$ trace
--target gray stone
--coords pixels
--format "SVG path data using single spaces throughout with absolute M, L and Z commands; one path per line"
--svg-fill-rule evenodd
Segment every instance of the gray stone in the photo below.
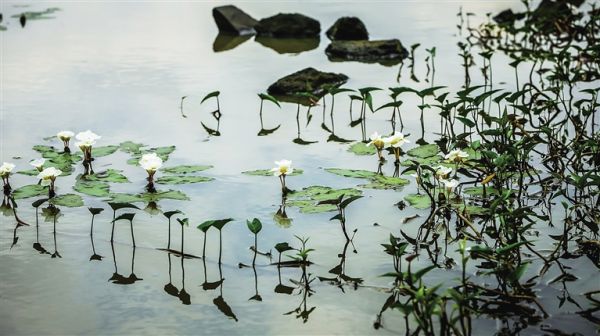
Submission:
M 260 20 L 255 27 L 258 36 L 274 37 L 281 38 L 296 38 L 319 37 L 320 31 L 320 24 L 318 21 L 304 15 L 295 13 L 293 14 L 283 14 L 281 13 L 274 16 Z
M 258 21 L 253 18 L 238 8 L 232 5 L 214 7 L 212 13 L 215 21 L 220 32 L 235 35 L 253 35 L 257 33 L 254 28 Z
M 368 63 L 379 63 L 385 65 L 392 65 L 397 64 L 408 56 L 408 52 L 396 38 L 389 40 L 365 41 L 334 41 L 327 47 L 325 51 L 328 57 L 332 61 L 356 61 Z
M 327 37 L 331 40 L 369 40 L 369 35 L 365 25 L 361 20 L 356 17 L 342 17 L 337 20 L 326 32 Z
M 279 100 L 291 102 L 307 103 L 308 98 L 298 96 L 307 92 L 319 98 L 323 97 L 327 92 L 327 87 L 334 87 L 339 86 L 347 82 L 348 78 L 346 75 L 342 74 L 322 72 L 312 68 L 306 68 L 284 77 L 278 80 L 269 87 L 267 92 L 271 95 L 276 96 Z

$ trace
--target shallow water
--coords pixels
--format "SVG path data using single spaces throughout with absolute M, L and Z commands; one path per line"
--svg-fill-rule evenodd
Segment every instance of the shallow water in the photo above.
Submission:
M 328 62 L 324 50 L 329 42 L 323 33 L 317 48 L 296 54 L 280 54 L 251 38 L 235 48 L 220 52 L 212 51 L 217 30 L 210 13 L 214 3 L 192 2 L 101 3 L 97 2 L 30 2 L 28 8 L 17 7 L 25 2 L 2 1 L 5 31 L 1 32 L 2 71 L 1 160 L 17 163 L 17 170 L 29 169 L 27 162 L 38 154 L 30 149 L 35 144 L 60 145 L 55 141 L 41 140 L 63 129 L 80 130 L 90 129 L 103 136 L 98 145 L 111 145 L 130 140 L 153 146 L 178 146 L 166 165 L 209 164 L 215 167 L 201 174 L 215 178 L 212 182 L 172 187 L 189 195 L 190 201 L 160 201 L 162 211 L 181 209 L 192 223 L 185 231 L 185 253 L 202 256 L 203 233 L 194 228 L 204 220 L 231 217 L 237 220 L 224 228 L 222 266 L 218 264 L 218 232 L 208 231 L 207 259 L 181 259 L 159 250 L 167 244 L 167 220 L 162 216 L 139 211 L 134 221 L 137 249 L 132 249 L 127 222 L 118 222 L 113 256 L 110 240 L 111 209 L 99 199 L 86 198 L 86 206 L 99 206 L 107 209 L 95 219 L 94 244 L 103 261 L 88 261 L 93 252 L 89 236 L 90 215 L 86 208 L 62 209 L 63 216 L 58 219 L 56 240 L 61 260 L 38 254 L 31 246 L 36 241 L 35 214 L 31 199 L 18 201 L 20 217 L 33 226 L 18 228 L 18 243 L 12 246 L 15 222 L 12 217 L 1 217 L 0 264 L 0 329 L 3 334 L 140 334 L 145 333 L 202 334 L 374 334 L 373 323 L 388 295 L 384 290 L 391 280 L 378 276 L 390 270 L 390 259 L 379 246 L 401 227 L 408 235 L 417 232 L 419 219 L 403 224 L 403 219 L 417 213 L 425 217 L 427 212 L 408 208 L 400 212 L 394 205 L 406 194 L 415 192 L 414 183 L 399 191 L 363 190 L 364 197 L 347 208 L 347 227 L 359 230 L 346 254 L 345 274 L 365 280 L 360 288 L 333 286 L 317 279 L 310 285 L 314 292 L 304 301 L 298 290 L 290 295 L 273 292 L 279 282 L 278 269 L 267 258 L 258 256 L 255 276 L 252 268 L 238 268 L 238 263 L 251 264 L 253 238 L 244 224 L 247 218 L 259 217 L 265 225 L 258 238 L 259 249 L 266 251 L 280 241 L 294 242 L 294 235 L 310 237 L 308 245 L 315 250 L 309 270 L 314 276 L 333 277 L 328 271 L 338 264 L 345 240 L 337 222 L 329 220 L 333 213 L 303 214 L 291 206 L 287 211 L 293 222 L 289 228 L 278 227 L 272 219 L 281 198 L 277 178 L 241 175 L 242 171 L 270 168 L 274 160 L 291 159 L 305 174 L 288 178 L 288 186 L 294 190 L 313 185 L 354 187 L 364 181 L 331 175 L 321 168 L 334 167 L 375 170 L 374 157 L 359 157 L 347 152 L 347 145 L 326 141 L 329 134 L 321 128 L 321 107 L 312 108 L 313 120 L 306 128 L 305 108 L 301 110 L 300 129 L 302 139 L 319 142 L 304 147 L 291 142 L 297 136 L 296 105 L 283 104 L 281 109 L 266 102 L 262 118 L 265 128 L 281 127 L 269 136 L 260 137 L 259 100 L 257 96 L 279 77 L 309 66 L 350 76 L 347 87 L 407 85 L 425 89 L 425 48 L 437 47 L 435 83 L 455 92 L 463 84 L 455 27 L 459 8 L 477 15 L 470 18 L 474 24 L 488 13 L 519 6 L 519 1 L 474 2 L 470 1 L 303 3 L 241 2 L 239 6 L 257 19 L 281 12 L 301 12 L 319 20 L 324 32 L 341 15 L 357 15 L 365 22 L 372 39 L 399 38 L 406 47 L 419 42 L 414 72 L 421 82 L 412 81 L 406 64 L 397 83 L 398 66 L 389 67 L 373 64 Z M 559 310 L 555 299 L 562 289 L 557 284 L 536 287 L 551 317 L 543 323 L 570 332 L 591 333 L 595 326 L 573 313 L 578 307 L 567 303 Z M 95 169 L 121 168 L 132 183 L 114 186 L 114 191 L 139 192 L 146 185 L 141 168 L 125 164 L 130 155 L 119 152 L 96 160 Z M 405 130 L 412 142 L 421 137 L 433 141 L 440 117 L 426 114 L 426 134 L 420 135 L 418 100 L 411 97 L 402 107 Z M 335 134 L 343 138 L 361 140 L 361 127 L 349 128 L 348 98 L 336 97 Z M 569 266 L 590 271 L 570 288 L 573 295 L 598 288 L 594 267 L 587 258 L 578 258 Z M 200 104 L 203 95 L 220 89 L 221 120 L 219 137 L 208 136 L 200 122 L 216 128 L 212 115 L 214 100 Z M 26 10 L 43 10 L 49 7 L 60 7 L 50 20 L 30 20 L 23 29 L 11 15 Z M 365 134 L 391 132 L 388 111 L 369 115 Z M 404 332 L 404 320 L 399 312 L 386 312 L 381 334 Z M 190 293 L 192 305 L 185 305 L 162 289 L 169 281 L 169 261 L 173 285 Z M 461 271 L 436 269 L 427 275 L 429 283 L 443 283 L 456 279 Z M 52 223 L 40 218 L 39 242 L 53 252 Z M 475 320 L 475 334 L 487 335 L 503 325 L 499 320 Z M 117 285 L 108 281 L 116 270 L 126 277 L 133 272 L 142 280 L 130 285 Z M 493 78 L 498 87 L 511 87 L 515 80 L 513 71 L 496 71 Z M 289 286 L 302 275 L 299 268 L 281 268 L 280 282 Z M 58 193 L 68 193 L 82 167 L 78 164 L 76 174 L 57 179 Z M 305 323 L 294 314 L 284 315 L 302 305 L 315 308 Z M 14 187 L 34 183 L 34 178 L 17 174 L 10 179 Z M 236 318 L 228 317 L 216 306 L 223 297 Z M 180 227 L 174 220 L 172 247 L 179 249 Z M 203 290 L 202 283 L 225 279 L 220 289 Z M 494 60 L 500 69 L 508 60 L 499 54 Z M 429 265 L 426 254 L 416 260 L 418 267 Z M 394 168 L 390 161 L 382 169 L 390 176 Z M 254 282 L 263 301 L 248 300 L 256 294 Z M 383 93 L 375 95 L 376 106 L 385 100 Z M 537 334 L 540 326 L 531 326 L 526 333 Z M 481 75 L 473 70 L 473 82 L 481 82 Z M 180 97 L 188 96 L 183 103 L 184 118 L 180 112 Z M 538 247 L 551 247 L 550 241 L 540 241 Z M 538 230 L 558 230 L 542 225 Z

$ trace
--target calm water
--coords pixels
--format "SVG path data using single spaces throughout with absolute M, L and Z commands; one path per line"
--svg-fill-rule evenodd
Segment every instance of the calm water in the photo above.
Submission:
M 212 51 L 217 31 L 210 12 L 217 3 L 186 1 L 108 2 L 1 2 L 5 31 L 1 32 L 2 71 L 1 160 L 17 163 L 17 170 L 29 169 L 27 162 L 38 154 L 30 149 L 34 144 L 59 144 L 42 140 L 60 130 L 91 130 L 103 136 L 98 145 L 110 145 L 129 140 L 155 146 L 177 145 L 167 165 L 208 164 L 215 166 L 202 174 L 216 179 L 211 182 L 173 187 L 186 193 L 192 201 L 160 201 L 161 210 L 181 209 L 192 223 L 185 233 L 185 252 L 201 256 L 203 234 L 194 227 L 205 220 L 231 217 L 237 220 L 223 229 L 223 266 L 218 265 L 218 233 L 208 232 L 207 259 L 180 259 L 156 249 L 167 246 L 167 219 L 140 211 L 134 220 L 137 248 L 132 250 L 127 223 L 118 223 L 113 253 L 110 242 L 111 209 L 98 199 L 86 198 L 86 205 L 108 208 L 96 218 L 94 244 L 103 261 L 90 261 L 89 213 L 86 208 L 65 209 L 57 224 L 56 242 L 62 260 L 39 254 L 31 247 L 36 240 L 35 225 L 17 230 L 18 242 L 13 247 L 14 218 L 0 216 L 0 330 L 2 334 L 139 334 L 156 333 L 253 334 L 391 334 L 404 332 L 404 322 L 400 312 L 386 312 L 383 329 L 373 330 L 373 321 L 388 296 L 389 279 L 378 276 L 392 269 L 390 259 L 379 246 L 400 228 L 412 235 L 417 231 L 419 219 L 402 225 L 403 218 L 424 212 L 408 208 L 400 212 L 393 204 L 415 191 L 413 183 L 400 192 L 364 190 L 365 196 L 347 209 L 347 225 L 358 232 L 346 255 L 345 274 L 365 280 L 360 288 L 334 286 L 316 279 L 311 287 L 315 292 L 304 301 L 302 293 L 280 294 L 273 291 L 280 281 L 289 287 L 302 276 L 299 269 L 283 268 L 280 275 L 267 258 L 258 256 L 256 270 L 238 267 L 238 263 L 251 263 L 253 238 L 246 228 L 245 219 L 259 217 L 265 226 L 259 237 L 259 249 L 267 250 L 281 240 L 295 244 L 294 235 L 310 236 L 309 246 L 315 250 L 309 270 L 314 276 L 333 277 L 328 271 L 339 263 L 345 240 L 338 223 L 328 221 L 332 214 L 300 214 L 296 208 L 287 208 L 293 223 L 288 229 L 276 225 L 272 219 L 281 198 L 277 178 L 245 176 L 241 171 L 270 168 L 275 160 L 289 158 L 305 174 L 288 178 L 289 188 L 298 189 L 312 185 L 352 188 L 364 181 L 333 176 L 322 169 L 329 167 L 376 169 L 374 157 L 358 157 L 346 151 L 347 146 L 327 141 L 328 133 L 321 129 L 321 108 L 313 108 L 314 119 L 307 127 L 303 108 L 300 125 L 302 139 L 319 142 L 305 147 L 291 142 L 297 136 L 296 105 L 284 104 L 281 109 L 266 103 L 263 115 L 264 128 L 281 127 L 271 135 L 260 138 L 259 100 L 256 96 L 278 78 L 309 66 L 325 71 L 340 72 L 350 76 L 348 87 L 409 85 L 420 89 L 432 85 L 425 82 L 425 48 L 437 47 L 435 83 L 457 91 L 464 81 L 458 53 L 456 30 L 458 8 L 477 14 L 471 20 L 476 24 L 488 13 L 519 6 L 519 1 L 337 2 L 241 2 L 237 5 L 258 19 L 282 12 L 300 12 L 320 20 L 323 32 L 341 15 L 359 16 L 366 24 L 372 39 L 399 38 L 406 47 L 420 42 L 414 71 L 420 82 L 412 81 L 406 64 L 397 83 L 398 66 L 329 62 L 323 51 L 329 42 L 323 33 L 318 48 L 296 54 L 281 54 L 250 39 L 233 49 L 221 52 Z M 578 308 L 567 302 L 559 312 L 555 298 L 560 294 L 561 286 L 541 285 L 536 288 L 551 317 L 543 323 L 573 332 L 592 333 L 593 325 L 572 313 Z M 132 183 L 114 186 L 114 191 L 135 192 L 143 190 L 145 172 L 124 162 L 130 157 L 121 152 L 95 160 L 97 171 L 109 167 L 123 170 Z M 361 140 L 360 127 L 349 128 L 348 99 L 341 94 L 336 100 L 335 133 L 342 138 Z M 208 137 L 200 122 L 215 128 L 212 102 L 199 105 L 203 95 L 214 90 L 221 90 L 221 137 Z M 417 100 L 407 100 L 402 108 L 406 131 L 413 141 L 421 137 Z M 29 21 L 23 29 L 12 15 L 27 10 L 43 10 L 50 7 L 60 7 L 53 19 Z M 389 112 L 370 115 L 366 133 L 390 133 Z M 52 223 L 40 219 L 39 242 L 53 252 Z M 598 287 L 597 278 L 585 273 L 571 290 L 575 295 Z M 441 283 L 459 277 L 459 270 L 433 270 L 428 276 L 429 283 Z M 190 306 L 162 290 L 169 283 L 169 262 L 173 286 L 190 293 Z M 117 266 L 117 272 L 126 276 L 133 272 L 142 280 L 128 286 L 108 282 Z M 32 225 L 36 222 L 30 199 L 19 201 L 19 216 Z M 515 79 L 513 71 L 497 71 L 494 75 L 495 85 L 510 88 Z M 502 323 L 482 319 L 475 324 L 477 334 L 489 335 Z M 433 140 L 440 121 L 434 114 L 427 115 L 425 140 Z M 289 312 L 304 304 L 308 310 L 316 306 L 306 323 Z M 58 193 L 69 192 L 76 174 L 58 179 Z M 11 180 L 14 187 L 35 183 L 35 178 L 16 174 Z M 569 266 L 579 269 L 595 269 L 587 258 L 578 258 Z M 201 284 L 220 280 L 225 279 L 220 289 L 204 290 Z M 224 299 L 236 318 L 227 317 L 217 306 Z M 179 248 L 180 226 L 173 224 L 173 248 Z M 375 106 L 386 102 L 384 93 L 375 95 Z M 429 264 L 426 255 L 417 259 L 418 267 Z M 494 59 L 500 69 L 507 59 L 500 55 Z M 187 118 L 180 115 L 180 97 L 188 96 L 182 107 Z M 385 175 L 394 172 L 390 161 L 383 167 Z M 473 82 L 482 82 L 480 72 L 473 70 Z M 255 285 L 263 301 L 248 300 L 256 294 Z M 539 333 L 538 325 L 531 327 L 529 333 Z M 538 246 L 552 246 L 543 240 Z

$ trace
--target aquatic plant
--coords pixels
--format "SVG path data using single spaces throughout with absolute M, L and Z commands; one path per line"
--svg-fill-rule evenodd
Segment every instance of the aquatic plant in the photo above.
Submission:
M 69 145 L 70 140 L 75 134 L 71 131 L 61 131 L 57 133 L 57 138 L 63 142 L 64 150 L 65 153 L 71 153 Z
M 290 191 L 286 186 L 286 176 L 293 174 L 294 170 L 292 166 L 292 161 L 283 159 L 275 162 L 276 167 L 272 168 L 271 171 L 273 175 L 279 177 L 281 185 L 282 190 L 282 194 L 285 195 Z
M 405 139 L 405 136 L 400 132 L 394 132 L 394 134 L 388 137 L 384 138 L 383 137 L 384 145 L 384 146 L 391 147 L 394 153 L 395 157 L 395 162 L 397 166 L 400 162 L 400 160 L 401 146 L 405 144 L 410 142 L 409 140 Z
M 78 141 L 76 144 L 84 154 L 83 160 L 83 164 L 85 171 L 85 175 L 89 174 L 93 174 L 92 162 L 94 159 L 92 156 L 92 148 L 101 137 L 89 130 L 83 132 L 79 132 L 75 137 Z
M 44 169 L 44 165 L 46 161 L 46 159 L 42 158 L 38 158 L 40 159 L 35 159 L 30 161 L 29 164 L 35 168 L 38 172 L 40 172 Z
M 50 200 L 51 199 L 56 196 L 55 189 L 55 182 L 56 178 L 62 174 L 62 170 L 52 167 L 46 168 L 37 175 L 37 178 L 41 180 L 41 185 L 49 187 L 48 191 Z
M 10 194 L 12 189 L 9 180 L 10 175 L 15 166 L 14 164 L 6 162 L 4 162 L 0 167 L 0 176 L 2 179 L 4 196 L 8 197 Z
M 143 155 L 138 164 L 146 171 L 148 175 L 147 179 L 148 183 L 146 187 L 147 191 L 151 193 L 155 193 L 156 191 L 154 184 L 154 176 L 158 169 L 162 167 L 163 160 L 155 153 L 149 153 Z
M 385 161 L 385 159 L 382 154 L 382 150 L 384 149 L 385 143 L 384 139 L 382 137 L 378 132 L 374 132 L 374 133 L 370 135 L 370 142 L 366 145 L 368 146 L 372 146 L 376 148 L 379 161 Z

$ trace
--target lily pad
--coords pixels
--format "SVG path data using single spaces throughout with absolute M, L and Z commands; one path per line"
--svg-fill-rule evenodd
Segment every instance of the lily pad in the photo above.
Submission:
M 43 158 L 48 159 L 44 166 L 47 167 L 54 167 L 61 170 L 63 176 L 69 175 L 73 170 L 72 166 L 82 160 L 82 157 L 80 153 L 65 153 L 60 151 L 56 148 L 52 146 L 42 145 L 37 145 L 32 148 L 39 153 L 40 153 Z
M 141 149 L 142 147 L 146 147 L 146 145 L 139 143 L 135 143 L 131 141 L 127 141 L 120 143 L 119 148 L 122 151 L 126 153 L 132 154 L 141 153 Z
M 134 152 L 132 156 L 127 162 L 128 164 L 133 165 L 139 165 L 139 162 L 143 155 L 149 153 L 156 153 L 163 161 L 167 161 L 170 154 L 177 148 L 174 146 L 167 146 L 163 147 L 158 147 L 147 149 L 140 150 L 140 152 Z
M 107 197 L 110 193 L 110 187 L 108 183 L 100 181 L 94 180 L 96 181 L 88 180 L 78 179 L 73 187 L 75 191 L 88 195 L 98 197 Z
M 111 202 L 120 203 L 153 202 L 157 202 L 164 199 L 179 200 L 189 200 L 186 194 L 180 191 L 172 190 L 168 190 L 166 191 L 158 191 L 154 193 L 149 193 L 147 192 L 139 194 L 117 193 L 110 194 L 109 198 Z
M 119 149 L 119 146 L 111 145 L 107 146 L 96 147 L 92 148 L 92 156 L 95 157 L 100 157 L 107 156 L 114 153 L 115 152 Z
M 326 168 L 325 171 L 341 176 L 347 177 L 360 178 L 374 178 L 378 175 L 375 172 L 364 170 L 345 169 L 335 168 Z
M 471 187 L 463 189 L 463 193 L 468 195 L 475 196 L 483 196 L 483 187 L 479 186 L 481 187 Z M 486 187 L 486 195 L 498 195 L 500 194 L 497 189 L 490 187 Z
M 402 167 L 403 166 L 410 166 L 414 165 L 414 161 L 420 164 L 421 165 L 425 165 L 432 166 L 440 164 L 442 160 L 442 157 L 438 155 L 434 155 L 436 156 L 426 157 L 425 158 L 419 157 L 411 157 L 408 159 L 401 162 Z M 454 165 L 443 164 L 447 166 L 454 168 Z
M 199 172 L 213 168 L 213 166 L 209 165 L 181 165 L 179 166 L 169 167 L 163 168 L 162 167 L 161 172 L 171 174 L 186 174 Z
M 394 177 L 378 175 L 373 178 L 369 184 L 359 185 L 360 187 L 372 189 L 393 189 L 395 190 L 400 189 L 404 186 L 410 183 L 410 181 L 406 179 L 398 177 Z
M 48 194 L 48 187 L 39 185 L 28 185 L 20 187 L 12 191 L 12 195 L 14 199 L 22 199 L 39 196 L 44 196 Z
M 49 201 L 50 203 L 58 206 L 73 207 L 79 207 L 84 205 L 84 203 L 82 197 L 76 194 L 64 194 L 66 195 L 61 195 L 53 198 Z
M 439 147 L 435 144 L 429 144 L 425 145 L 422 145 L 418 147 L 412 149 L 407 152 L 408 155 L 412 157 L 423 158 L 427 158 L 432 157 L 437 155 L 441 152 L 440 151 Z
M 357 142 L 348 147 L 348 151 L 357 155 L 374 155 L 377 153 L 376 149 L 372 146 L 366 146 L 368 145 L 362 142 Z
M 323 186 L 311 186 L 301 190 L 293 192 L 289 195 L 289 200 L 285 203 L 289 206 L 294 206 L 300 208 L 300 212 L 305 213 L 318 213 L 334 211 L 338 208 L 332 204 L 317 204 L 322 201 L 338 199 L 340 196 L 345 195 L 345 197 L 359 196 L 363 193 L 359 190 L 351 188 L 339 189 L 335 189 Z
M 271 177 L 274 176 L 273 172 L 272 172 L 268 169 L 263 169 L 261 170 L 243 171 L 242 174 L 253 176 L 267 176 Z M 290 174 L 287 176 L 295 176 L 303 174 L 303 170 L 301 169 L 294 169 L 294 171 Z
M 171 185 L 182 184 L 197 183 L 208 182 L 214 180 L 214 178 L 201 176 L 192 176 L 179 175 L 175 176 L 163 176 L 155 180 L 157 184 L 167 184 Z
M 409 194 L 404 197 L 404 200 L 408 202 L 411 206 L 417 209 L 423 209 L 430 208 L 431 206 L 431 201 L 429 197 L 427 195 L 423 194 Z
M 28 170 L 25 170 L 16 172 L 19 174 L 30 176 L 37 176 L 39 173 L 40 172 L 36 169 L 32 169 Z

